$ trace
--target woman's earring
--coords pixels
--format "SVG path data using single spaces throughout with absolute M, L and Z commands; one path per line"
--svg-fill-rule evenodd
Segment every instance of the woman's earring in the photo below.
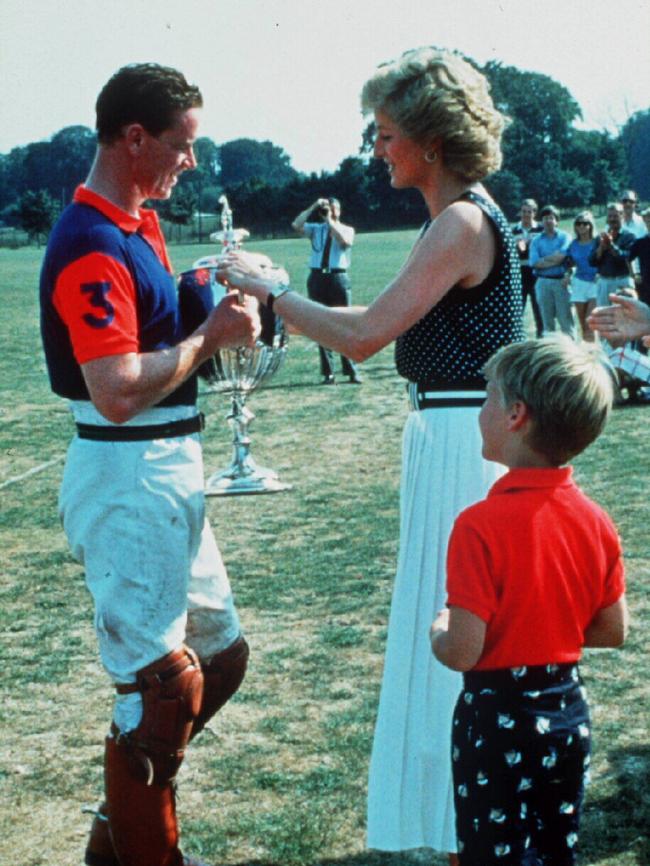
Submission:
M 432 164 L 436 162 L 438 154 L 436 150 L 432 149 L 424 153 L 424 158 L 427 163 Z

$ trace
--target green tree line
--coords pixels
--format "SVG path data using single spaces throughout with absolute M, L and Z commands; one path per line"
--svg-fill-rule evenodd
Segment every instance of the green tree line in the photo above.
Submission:
M 488 179 L 487 186 L 511 219 L 515 217 L 522 198 L 529 197 L 570 210 L 605 203 L 630 186 L 644 199 L 650 199 L 650 109 L 634 113 L 615 135 L 603 130 L 581 130 L 575 125 L 582 117 L 581 109 L 566 87 L 545 74 L 523 71 L 492 60 L 479 69 L 488 77 L 495 105 L 511 119 L 503 138 L 504 161 L 501 170 Z M 336 195 L 344 204 L 346 220 L 362 231 L 416 225 L 425 217 L 421 198 L 414 192 L 393 191 L 384 165 L 371 159 L 373 129 L 371 123 L 364 131 L 358 155 L 344 159 L 335 172 L 304 174 L 293 169 L 289 155 L 273 142 L 241 138 L 218 145 L 206 136 L 196 142 L 197 170 L 182 175 L 172 200 L 155 203 L 163 218 L 181 226 L 196 220 L 196 214 L 215 213 L 219 196 L 226 193 L 238 223 L 262 235 L 286 234 L 295 215 L 319 195 Z M 6 225 L 20 226 L 37 238 L 47 232 L 60 209 L 69 202 L 76 186 L 86 178 L 95 151 L 95 133 L 85 126 L 70 126 L 59 131 L 48 141 L 28 144 L 0 157 L 0 220 Z

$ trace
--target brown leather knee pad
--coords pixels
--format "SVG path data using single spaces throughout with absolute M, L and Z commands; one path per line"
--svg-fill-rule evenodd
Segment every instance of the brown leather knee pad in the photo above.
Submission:
M 119 743 L 124 743 L 130 753 L 135 777 L 142 779 L 148 784 L 163 785 L 173 780 L 183 759 L 186 746 L 196 719 L 202 706 L 203 690 L 203 676 L 198 658 L 191 648 L 183 646 L 137 672 L 135 686 L 117 686 L 118 692 L 139 691 L 143 701 L 143 716 L 137 728 L 125 734 L 116 733 Z
M 239 688 L 245 676 L 249 655 L 249 647 L 244 637 L 240 636 L 235 642 L 221 652 L 202 662 L 202 669 L 204 682 L 202 703 L 191 733 L 192 738 L 202 730 L 209 721 Z

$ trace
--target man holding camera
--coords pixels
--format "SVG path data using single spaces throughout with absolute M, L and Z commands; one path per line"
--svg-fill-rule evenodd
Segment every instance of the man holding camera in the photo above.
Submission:
M 354 242 L 355 229 L 340 222 L 341 206 L 337 198 L 318 198 L 318 199 L 298 215 L 292 224 L 294 230 L 311 240 L 310 272 L 307 282 L 308 295 L 310 299 L 329 307 L 349 306 L 351 301 L 351 289 L 348 271 L 351 257 L 349 251 Z M 322 384 L 335 384 L 333 352 L 319 345 L 321 373 L 323 377 Z M 352 384 L 361 384 L 361 379 L 353 361 L 341 355 L 342 371 Z

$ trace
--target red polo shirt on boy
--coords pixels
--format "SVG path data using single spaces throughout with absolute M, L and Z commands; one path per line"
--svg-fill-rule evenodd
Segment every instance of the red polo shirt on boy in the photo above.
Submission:
M 545 469 L 513 469 L 493 485 L 486 499 L 464 510 L 457 519 L 449 541 L 447 568 L 448 605 L 468 610 L 487 623 L 484 651 L 474 670 L 488 670 L 526 665 L 573 662 L 579 660 L 584 642 L 584 631 L 599 610 L 616 602 L 624 592 L 624 577 L 619 536 L 609 516 L 580 490 L 572 479 L 572 467 Z

